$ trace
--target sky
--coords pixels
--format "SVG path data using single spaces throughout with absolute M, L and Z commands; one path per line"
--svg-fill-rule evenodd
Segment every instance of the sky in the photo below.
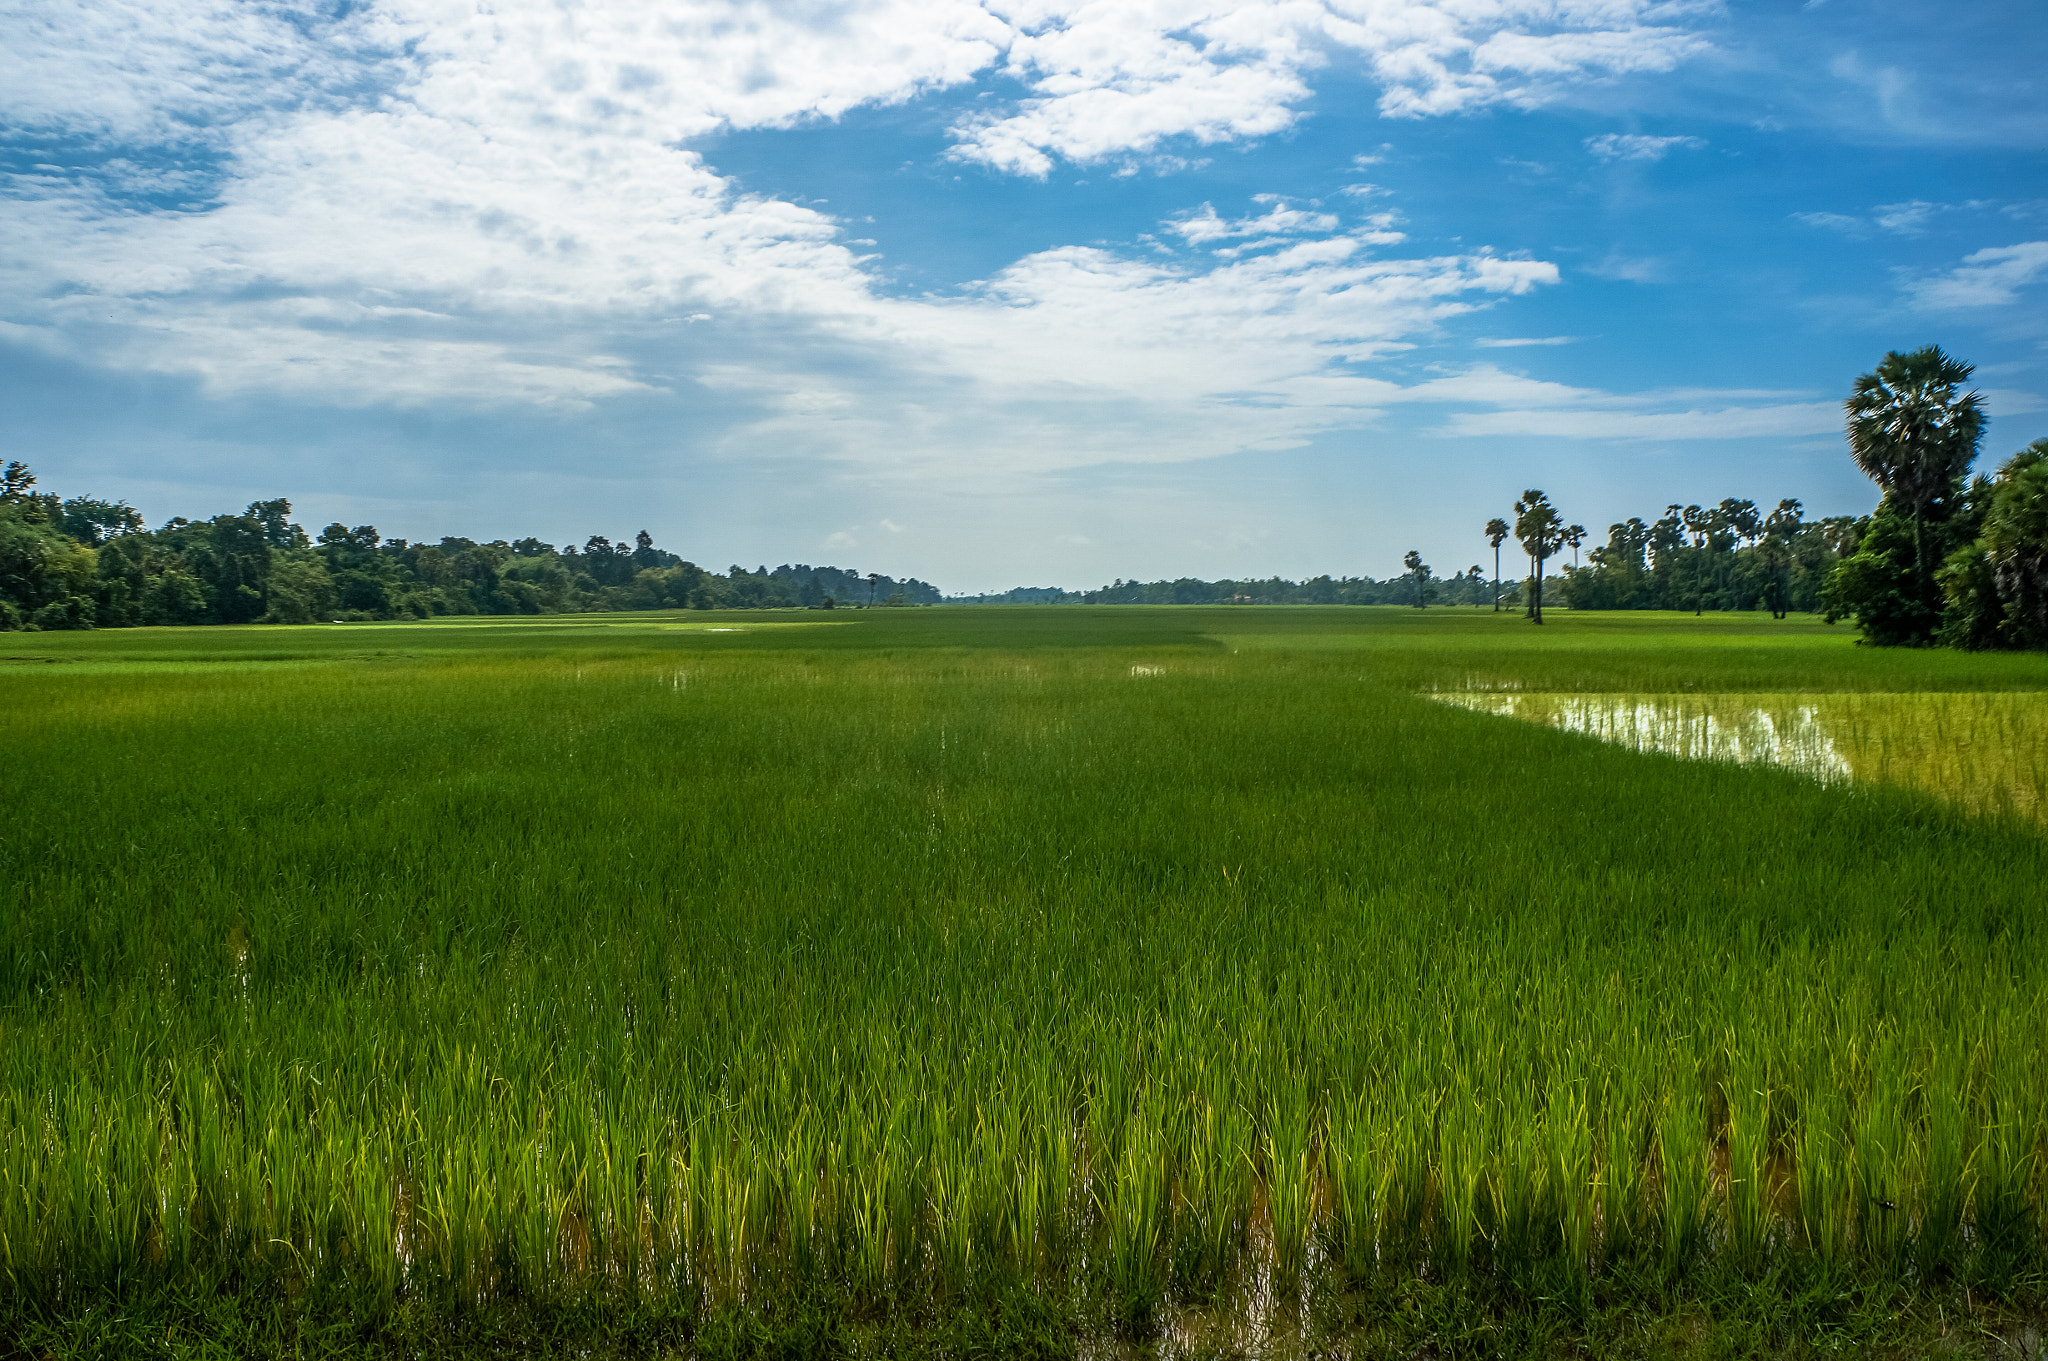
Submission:
M 1674 503 L 1800 498 L 1810 516 L 1867 512 L 1876 494 L 1845 453 L 1840 399 L 1886 352 L 1936 343 L 1974 365 L 1990 414 L 1982 470 L 2048 431 L 2048 13 L 2037 0 L 1785 0 L 845 0 L 619 0 L 0 0 L 0 456 L 28 461 L 44 490 L 129 500 L 153 523 L 284 495 L 311 530 L 335 520 L 410 539 L 625 538 L 637 531 L 710 568 L 804 562 L 921 577 L 953 593 L 1168 577 L 1393 576 L 1412 547 L 1443 575 L 1490 558 L 1480 527 L 1533 486 L 1591 530 Z

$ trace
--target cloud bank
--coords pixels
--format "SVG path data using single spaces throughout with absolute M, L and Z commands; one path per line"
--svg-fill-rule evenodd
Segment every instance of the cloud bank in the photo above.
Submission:
M 1712 6 L 1647 0 L 1280 0 L 1069 4 L 902 0 L 769 7 L 729 0 L 634 4 L 383 0 L 343 11 L 298 0 L 49 3 L 19 7 L 0 50 L 0 108 L 18 145 L 47 145 L 51 160 L 8 181 L 0 288 L 7 339 L 108 367 L 194 377 L 213 393 L 268 392 L 335 406 L 461 403 L 574 410 L 640 393 L 710 391 L 752 406 L 720 439 L 734 458 L 768 447 L 894 469 L 1030 471 L 1107 461 L 1164 461 L 1291 445 L 1412 400 L 1498 402 L 1498 383 L 1399 388 L 1368 371 L 1449 320 L 1555 283 L 1556 266 L 1484 250 L 1400 259 L 1397 215 L 1332 211 L 1264 195 L 1236 216 L 1204 203 L 1159 225 L 1169 260 L 1074 244 L 1033 254 L 949 297 L 893 297 L 836 219 L 815 207 L 739 192 L 701 150 L 726 129 L 786 128 L 979 82 L 995 97 L 953 126 L 952 158 L 1008 175 L 1043 176 L 1059 163 L 1114 163 L 1279 133 L 1300 118 L 1314 72 L 1344 62 L 1377 82 L 1384 116 L 1412 118 L 1546 102 L 1574 83 L 1671 68 L 1706 49 L 1695 25 Z M 1615 412 L 1575 433 L 1704 430 L 1692 413 Z M 1509 406 L 1453 427 L 1549 434 L 1557 412 Z M 2009 288 L 2019 266 L 1988 251 L 1940 289 Z M 1695 139 L 1610 136 L 1587 144 L 1608 159 L 1649 160 Z

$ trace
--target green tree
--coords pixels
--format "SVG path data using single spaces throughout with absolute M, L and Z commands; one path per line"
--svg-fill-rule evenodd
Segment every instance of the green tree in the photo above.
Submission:
M 1927 642 L 1939 625 L 1945 599 L 1934 579 L 1933 566 L 1957 546 L 1956 535 L 1935 529 L 1948 522 L 1983 433 L 1981 394 L 1961 391 L 1974 369 L 1932 345 L 1908 353 L 1888 352 L 1872 372 L 1858 376 L 1845 406 L 1847 439 L 1856 464 L 1880 487 L 1884 500 L 1856 556 L 1842 564 L 1830 586 L 1832 612 L 1852 613 L 1872 641 Z M 1907 543 L 1877 521 L 1888 514 L 1901 520 Z M 1907 576 L 1899 581 L 1895 560 L 1904 548 Z
M 1796 499 L 1783 499 L 1762 522 L 1757 545 L 1765 576 L 1764 599 L 1774 618 L 1783 619 L 1791 608 L 1791 576 L 1796 544 L 1804 528 L 1802 503 Z
M 124 502 L 109 502 L 82 496 L 63 500 L 55 524 L 61 532 L 90 547 L 99 547 L 113 538 L 140 531 L 145 527 L 140 513 Z
M 1947 606 L 1937 639 L 1947 645 L 1974 649 L 1997 647 L 2048 650 L 2048 439 L 2039 439 L 2007 460 L 1994 479 L 1973 486 L 1971 499 L 1983 505 L 1982 533 L 1972 544 L 1952 550 L 1936 575 Z
M 2048 438 L 2037 440 L 2002 465 L 1993 488 L 1982 534 L 2004 616 L 2002 632 L 2010 645 L 2035 650 L 2048 650 Z
M 1713 513 L 1695 504 L 1684 507 L 1679 513 L 1680 522 L 1690 539 L 1688 559 L 1691 594 L 1696 616 L 1703 614 L 1706 576 L 1706 552 L 1714 527 Z
M 1516 504 L 1515 535 L 1532 562 L 1531 589 L 1527 614 L 1534 623 L 1541 624 L 1545 562 L 1563 548 L 1567 531 L 1560 515 L 1541 490 L 1529 489 Z
M 19 460 L 12 460 L 0 471 L 0 504 L 13 504 L 25 501 L 32 495 L 32 489 L 37 479 L 27 465 Z
M 1487 522 L 1484 532 L 1495 556 L 1494 580 L 1494 612 L 1500 612 L 1500 549 L 1510 532 L 1510 528 L 1504 519 L 1496 517 Z
M 1980 393 L 1958 393 L 1974 368 L 1945 354 L 1937 344 L 1906 354 L 1889 351 L 1873 372 L 1859 376 L 1846 405 L 1848 442 L 1858 466 L 1905 509 L 1913 522 L 1917 567 L 1923 578 L 1931 571 L 1925 548 L 1925 525 L 1931 506 L 1951 494 L 1975 457 L 1984 428 Z
M 95 552 L 64 535 L 49 522 L 45 507 L 26 493 L 30 477 L 18 499 L 0 503 L 0 629 L 52 629 L 91 628 L 95 622 L 97 569 Z M 7 473 L 27 470 L 12 464 Z
M 1417 550 L 1410 550 L 1404 555 L 1403 563 L 1406 574 L 1414 584 L 1414 608 L 1425 608 L 1431 570 L 1422 560 Z

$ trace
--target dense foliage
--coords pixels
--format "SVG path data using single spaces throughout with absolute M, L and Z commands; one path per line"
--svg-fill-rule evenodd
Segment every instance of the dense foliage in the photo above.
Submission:
M 196 521 L 180 517 L 147 531 L 138 512 L 123 503 L 38 494 L 30 471 L 14 462 L 0 487 L 0 629 L 78 628 L 162 624 L 225 624 L 422 619 L 450 615 L 528 615 L 598 611 L 938 603 L 940 593 L 926 582 L 800 564 L 711 572 L 655 546 L 644 529 L 632 545 L 593 535 L 582 548 L 554 546 L 532 538 L 484 543 L 453 536 L 432 544 L 381 537 L 375 526 L 330 524 L 315 540 L 290 519 L 289 500 L 253 502 L 244 513 Z
M 1561 602 L 1573 609 L 1667 609 L 1693 612 L 1768 609 L 1776 616 L 1820 610 L 1827 576 L 1855 541 L 1856 521 L 1846 516 L 1808 522 L 1799 500 L 1783 500 L 1767 515 L 1753 501 L 1729 498 L 1712 507 L 1671 505 L 1662 517 L 1649 521 L 1636 517 L 1610 526 L 1607 544 L 1588 551 L 1586 567 L 1566 567 L 1556 588 Z
M 1494 600 L 1494 583 L 1476 567 L 1439 579 L 1423 565 L 1387 579 L 1321 575 L 1300 581 L 1282 578 L 1205 580 L 1190 577 L 1146 582 L 1118 580 L 1094 590 L 1070 591 L 1055 587 L 1018 587 L 1005 592 L 947 597 L 950 604 L 1260 605 L 1287 604 L 1348 605 L 1490 605 Z M 1519 587 L 1511 582 L 1501 584 L 1502 601 L 1519 600 Z
M 1936 637 L 1946 644 L 1975 649 L 1998 647 L 2048 651 L 2048 439 L 2040 439 L 2011 457 L 1999 470 L 1995 480 L 1974 482 L 1967 497 L 1972 514 L 1959 519 L 1977 535 L 1949 551 L 1936 577 L 1946 609 Z
M 1858 525 L 1857 548 L 1834 572 L 1824 594 L 1830 617 L 1853 616 L 1869 641 L 1883 646 L 1940 644 L 1968 649 L 2048 650 L 2048 440 L 2038 440 L 2006 461 L 1993 479 L 1967 477 L 1984 431 L 1981 395 L 1962 390 L 1973 370 L 1932 345 L 1910 353 L 1889 352 L 1871 373 L 1860 375 L 1845 405 L 1850 452 L 1884 493 L 1877 511 Z

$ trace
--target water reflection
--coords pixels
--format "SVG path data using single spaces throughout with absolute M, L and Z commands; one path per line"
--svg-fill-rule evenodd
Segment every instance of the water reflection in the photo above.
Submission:
M 1704 697 L 1544 694 L 1446 693 L 1435 698 L 1484 712 L 1538 722 L 1637 750 L 1659 752 L 1693 759 L 1775 764 L 1790 767 L 1826 782 L 1846 781 L 1854 777 L 1851 764 L 1832 739 L 1827 726 L 1810 703 L 1789 711 L 1739 702 L 1741 697 Z
M 1486 713 L 1536 722 L 1637 750 L 1705 760 L 1772 764 L 1801 772 L 1822 782 L 1875 781 L 1916 786 L 1975 809 L 2006 811 L 2048 822 L 2048 697 L 2038 692 L 1669 695 L 1532 693 L 1498 689 L 1434 694 L 1436 699 Z

